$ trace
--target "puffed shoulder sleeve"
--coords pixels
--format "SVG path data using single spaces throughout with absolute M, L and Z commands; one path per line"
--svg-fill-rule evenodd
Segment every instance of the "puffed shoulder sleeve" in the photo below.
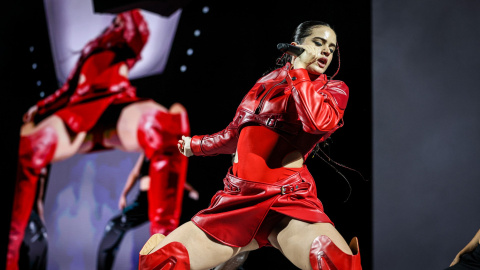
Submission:
M 303 129 L 306 132 L 316 134 L 330 132 L 340 127 L 344 112 L 348 99 L 348 88 L 345 83 L 338 81 L 329 82 L 325 87 L 321 86 L 317 86 L 309 79 L 308 72 L 304 69 L 294 69 L 289 71 L 287 76 L 287 80 L 292 90 L 292 94 L 298 114 L 299 118 L 302 123 Z
M 235 153 L 237 145 L 238 139 L 238 126 L 237 122 L 238 118 L 238 114 L 234 119 L 226 128 L 221 131 L 211 135 L 197 135 L 192 137 L 190 145 L 192 151 L 194 155 L 199 156 L 212 156 L 220 154 L 231 154 Z

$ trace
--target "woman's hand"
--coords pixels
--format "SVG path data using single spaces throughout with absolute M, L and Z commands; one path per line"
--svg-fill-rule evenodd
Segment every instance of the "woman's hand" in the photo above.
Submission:
M 123 194 L 122 194 L 119 199 L 118 206 L 120 210 L 122 210 L 126 207 L 127 203 L 126 196 Z
M 33 119 L 35 116 L 38 110 L 38 107 L 35 105 L 31 106 L 33 107 L 28 108 L 30 109 L 23 115 L 23 122 L 26 123 L 33 121 Z
M 463 254 L 468 253 L 474 250 L 478 244 L 478 242 L 476 242 L 472 241 L 458 253 L 450 265 L 450 267 L 458 263 L 460 259 L 460 258 Z
M 297 57 L 294 57 L 293 67 L 294 69 L 301 68 L 305 68 L 314 63 L 322 56 L 321 51 L 319 48 L 313 45 L 295 45 L 302 48 L 306 50 L 305 51 Z
M 178 143 L 177 145 L 180 152 L 184 155 L 188 157 L 192 156 L 193 154 L 190 147 L 191 137 L 182 136 L 182 139 L 178 141 Z

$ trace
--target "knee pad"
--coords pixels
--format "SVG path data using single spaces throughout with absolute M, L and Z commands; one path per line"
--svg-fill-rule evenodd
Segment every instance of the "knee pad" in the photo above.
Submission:
M 179 242 L 172 242 L 168 244 L 154 252 L 150 254 L 148 253 L 152 250 L 166 237 L 160 234 L 155 234 L 149 239 L 141 250 L 139 256 L 139 270 L 189 270 L 190 266 L 188 252 L 184 245 Z
M 360 254 L 358 244 L 358 240 L 355 236 L 350 243 L 350 247 L 352 251 L 353 255 L 349 255 L 340 250 L 331 240 L 330 238 L 324 235 L 321 235 L 314 239 L 311 247 L 310 254 L 310 262 L 313 270 L 361 270 Z
M 137 132 L 137 135 L 140 146 L 144 149 L 145 154 L 149 159 L 156 152 L 162 153 L 168 149 L 169 151 L 173 151 L 177 150 L 177 143 L 182 135 L 189 136 L 190 134 L 190 128 L 187 113 L 185 112 L 177 114 L 172 114 L 158 110 L 154 110 L 145 113 L 141 116 Z

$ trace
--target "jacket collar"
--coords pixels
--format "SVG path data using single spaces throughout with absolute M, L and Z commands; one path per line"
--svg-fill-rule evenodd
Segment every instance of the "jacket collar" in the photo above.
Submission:
M 324 82 L 328 80 L 327 75 L 325 74 L 321 74 L 321 76 L 320 74 L 316 80 L 315 78 L 315 81 L 322 82 Z M 284 70 L 288 72 L 288 71 L 292 69 L 292 64 L 289 62 L 287 62 L 285 66 L 283 68 Z

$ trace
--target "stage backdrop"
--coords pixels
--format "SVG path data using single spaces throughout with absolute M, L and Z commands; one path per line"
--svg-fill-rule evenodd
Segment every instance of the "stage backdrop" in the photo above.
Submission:
M 454 257 L 472 238 L 480 228 L 480 140 L 480 51 L 480 1 L 474 0 L 383 1 L 373 0 L 373 53 L 374 167 L 374 270 L 427 269 L 443 269 L 449 266 Z

